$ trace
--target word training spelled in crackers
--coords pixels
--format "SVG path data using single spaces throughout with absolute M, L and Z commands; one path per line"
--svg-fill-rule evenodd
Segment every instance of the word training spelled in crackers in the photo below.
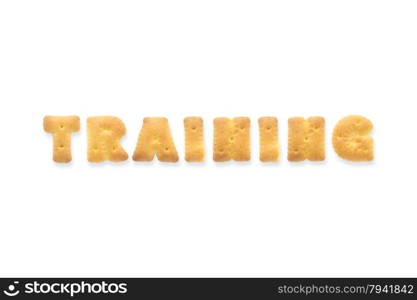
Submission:
M 96 116 L 87 118 L 87 133 L 88 137 L 87 158 L 89 162 L 100 162 L 107 161 L 120 162 L 128 159 L 128 154 L 121 145 L 120 140 L 126 133 L 126 128 L 121 119 L 113 116 Z M 220 117 L 214 119 L 213 128 L 214 137 L 213 144 L 213 158 L 214 162 L 239 161 L 249 161 L 251 157 L 251 139 L 250 132 L 251 122 L 248 117 L 238 117 L 234 118 Z M 311 117 L 306 119 L 301 117 L 293 117 L 288 120 L 288 152 L 287 158 L 289 162 L 312 161 L 322 161 L 326 160 L 325 147 L 325 119 L 321 117 Z M 342 118 L 334 128 L 332 140 L 334 149 L 340 158 L 354 162 L 372 161 L 374 157 L 374 146 L 373 139 L 370 135 L 373 128 L 372 122 L 364 117 L 355 115 Z M 168 119 L 161 117 L 148 117 L 143 119 L 143 123 L 132 158 L 135 161 L 152 161 L 156 156 L 159 161 L 166 162 L 178 162 L 179 156 L 172 136 Z M 67 163 L 72 160 L 71 149 L 71 134 L 80 130 L 80 118 L 76 116 L 46 116 L 43 123 L 45 131 L 53 135 L 53 161 L 60 163 Z M 280 150 L 278 132 L 278 121 L 276 117 L 262 117 L 258 119 L 259 135 L 259 159 L 263 162 L 277 162 L 280 157 Z M 205 160 L 204 124 L 202 117 L 186 117 L 183 122 L 185 142 L 185 161 L 190 162 L 201 162 Z

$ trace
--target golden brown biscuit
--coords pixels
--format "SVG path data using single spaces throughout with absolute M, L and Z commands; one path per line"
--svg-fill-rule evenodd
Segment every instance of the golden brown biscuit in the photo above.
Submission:
M 365 117 L 353 115 L 355 116 L 349 116 L 339 121 L 334 130 L 333 135 L 333 145 L 336 153 L 342 158 L 351 161 L 371 161 L 374 159 L 373 140 L 369 135 L 373 128 L 373 123 Z
M 128 160 L 128 155 L 124 149 L 120 146 L 120 139 L 125 135 L 126 131 L 124 124 L 119 118 L 112 116 L 99 116 L 95 117 L 90 117 L 87 119 L 88 135 L 88 162 L 100 162 L 108 160 L 110 161 L 117 162 Z
M 188 162 L 199 162 L 204 161 L 204 157 L 205 153 L 204 148 L 203 125 L 203 119 L 199 117 L 188 117 L 184 119 L 185 139 L 185 160 Z
M 44 130 L 49 133 L 53 133 L 53 159 L 55 162 L 66 163 L 72 161 L 71 148 L 71 133 L 75 132 L 80 130 L 80 118 L 77 116 L 44 116 Z
M 236 161 L 250 161 L 250 119 L 246 117 L 237 117 L 232 120 L 228 118 L 223 117 L 214 119 L 214 142 L 213 161 L 220 162 L 228 161 L 232 159 Z
M 295 117 L 288 120 L 289 133 L 288 138 L 288 161 L 303 161 L 307 159 L 311 161 L 321 161 L 325 160 L 325 142 L 324 138 L 325 134 L 325 119 L 321 117 L 312 117 L 307 120 L 301 117 Z
M 169 124 L 167 119 L 162 117 L 156 117 L 150 118 L 148 117 L 143 119 L 143 125 L 140 133 L 135 151 L 133 156 L 133 160 L 138 161 L 153 161 L 155 153 L 160 162 L 177 162 L 179 158 L 171 134 Z
M 260 143 L 260 160 L 263 162 L 274 162 L 278 160 L 279 156 L 278 133 L 278 123 L 277 118 L 273 117 L 261 117 L 258 121 L 259 125 Z

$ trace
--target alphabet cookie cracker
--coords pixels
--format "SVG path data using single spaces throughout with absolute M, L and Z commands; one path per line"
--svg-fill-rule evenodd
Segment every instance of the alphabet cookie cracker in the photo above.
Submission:
M 371 161 L 374 159 L 373 140 L 369 135 L 373 128 L 372 122 L 365 117 L 353 115 L 343 118 L 336 126 L 333 133 L 333 145 L 336 153 L 342 158 L 351 161 Z
M 128 155 L 124 149 L 120 146 L 120 139 L 125 135 L 126 131 L 124 124 L 119 118 L 112 116 L 98 116 L 96 117 L 90 117 L 87 119 L 88 137 L 88 161 L 93 162 L 100 162 L 108 160 L 110 161 L 117 162 L 123 161 L 128 159 Z
M 258 121 L 259 125 L 260 143 L 260 160 L 263 162 L 273 162 L 278 160 L 279 156 L 278 133 L 278 123 L 277 118 L 273 117 L 261 117 Z
M 223 117 L 214 119 L 214 145 L 213 160 L 217 162 L 222 162 L 231 160 L 240 161 L 246 161 L 250 160 L 250 119 L 246 117 L 237 117 L 232 120 L 228 118 Z
M 188 117 L 184 119 L 185 141 L 185 160 L 188 162 L 200 162 L 204 160 L 205 151 L 204 150 L 203 124 L 203 119 L 199 117 Z
M 298 117 L 288 119 L 289 134 L 288 132 L 288 160 L 293 162 L 306 160 L 315 161 L 323 161 L 325 158 L 325 143 L 324 139 L 325 133 L 325 120 L 321 117 L 312 117 L 306 120 L 305 118 Z
M 43 124 L 46 132 L 53 134 L 53 161 L 61 163 L 67 163 L 72 160 L 71 149 L 71 134 L 80 130 L 80 118 L 77 116 L 45 116 Z
M 155 154 L 160 161 L 165 162 L 177 162 L 179 158 L 171 134 L 167 118 L 161 117 L 148 117 L 143 119 L 143 125 L 140 133 L 135 151 L 133 156 L 133 160 L 138 161 L 152 161 L 155 155 Z

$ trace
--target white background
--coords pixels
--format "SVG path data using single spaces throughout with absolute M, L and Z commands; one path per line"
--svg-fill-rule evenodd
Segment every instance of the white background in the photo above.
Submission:
M 226 1 L 55 1 L 0 1 L 0 124 L 1 132 L 0 163 L 0 276 L 417 276 L 416 110 L 417 90 L 417 1 Z M 167 116 L 182 160 L 176 164 L 126 162 L 93 164 L 86 161 L 86 117 L 97 115 L 114 115 L 123 119 L 128 131 L 121 144 L 132 155 L 143 117 Z M 376 159 L 374 163 L 347 163 L 337 157 L 331 145 L 331 131 L 339 119 L 350 114 L 362 114 L 375 124 Z M 290 163 L 286 160 L 287 118 L 295 116 L 315 116 L 326 117 L 327 162 L 323 163 Z M 215 164 L 212 160 L 212 119 L 220 116 L 249 116 L 252 122 L 252 162 Z M 43 131 L 42 120 L 45 115 L 73 115 L 81 116 L 81 131 L 73 136 L 73 162 L 67 165 L 53 163 L 52 158 L 52 137 Z M 278 116 L 280 124 L 281 161 L 276 164 L 261 164 L 258 159 L 257 117 Z M 184 161 L 183 117 L 201 115 L 205 120 L 206 163 L 190 164 Z

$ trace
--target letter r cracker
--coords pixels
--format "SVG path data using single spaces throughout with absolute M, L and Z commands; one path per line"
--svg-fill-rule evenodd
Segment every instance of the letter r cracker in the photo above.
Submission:
M 87 119 L 88 135 L 88 162 L 100 162 L 108 160 L 110 161 L 117 162 L 123 161 L 128 159 L 128 155 L 124 149 L 120 146 L 120 140 L 125 134 L 126 130 L 124 124 L 119 118 L 112 116 L 99 116 L 95 117 L 90 117 Z

